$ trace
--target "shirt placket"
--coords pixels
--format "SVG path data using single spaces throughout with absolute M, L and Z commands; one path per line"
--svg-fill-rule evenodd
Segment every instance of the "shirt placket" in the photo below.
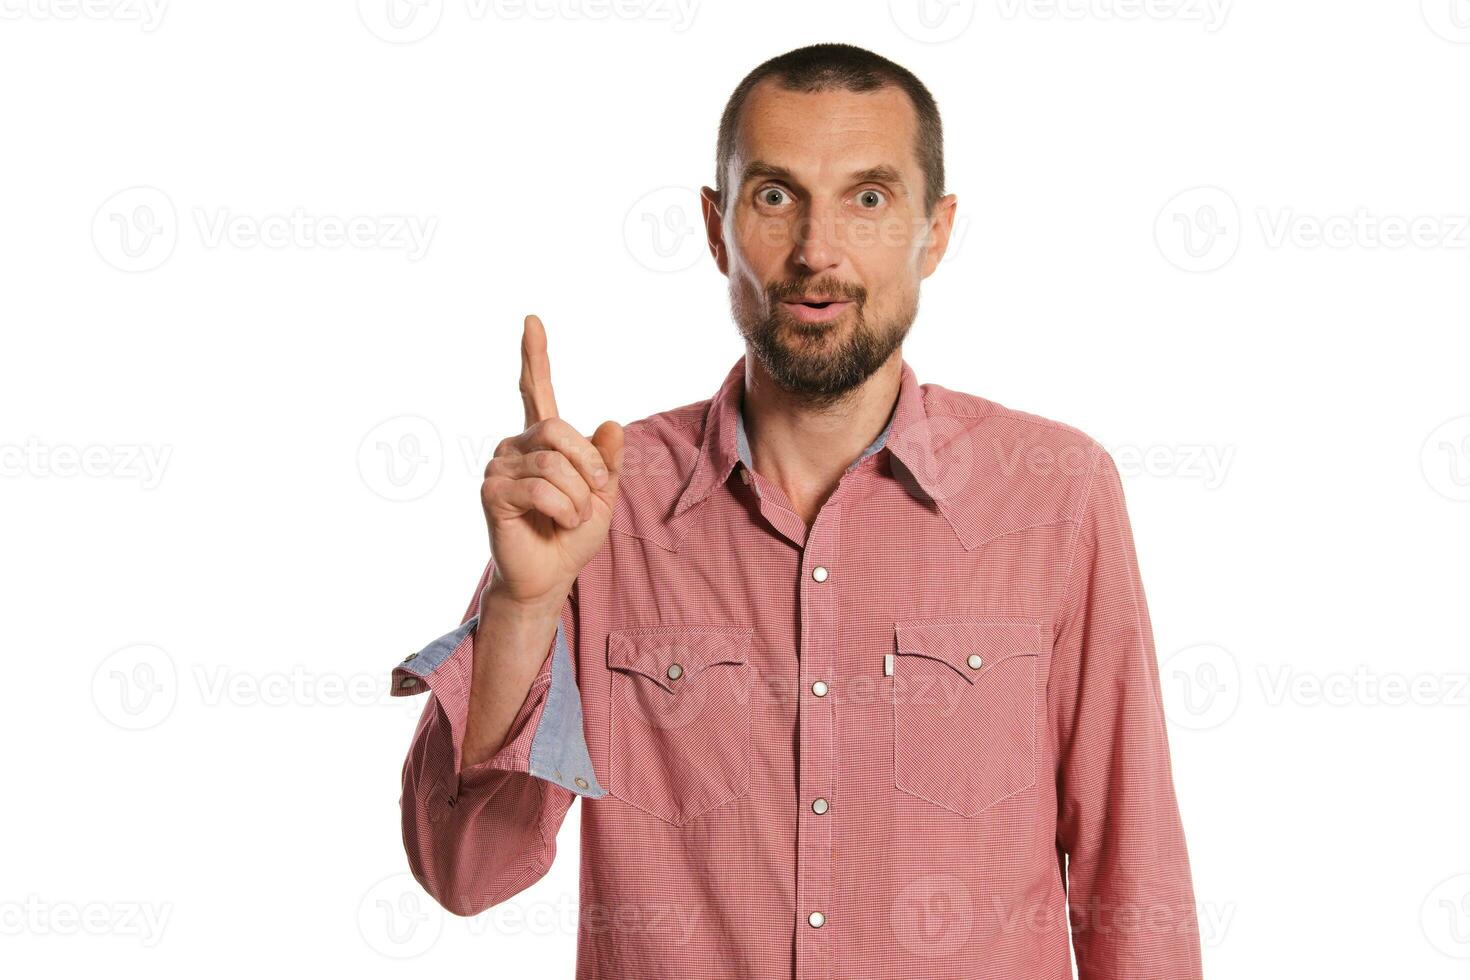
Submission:
M 836 874 L 832 808 L 836 788 L 838 756 L 836 741 L 836 645 L 839 635 L 839 591 L 842 587 L 840 499 L 846 482 L 846 476 L 819 512 L 807 537 L 801 558 L 801 630 L 799 654 L 798 828 L 796 976 L 802 980 L 829 980 L 833 973 L 833 929 L 842 929 L 842 923 L 831 918 Z
M 831 812 L 837 778 L 836 679 L 836 645 L 838 638 L 842 512 L 840 500 L 849 478 L 846 473 L 809 528 L 787 504 L 781 489 L 742 467 L 740 479 L 756 493 L 763 518 L 801 549 L 800 580 L 801 632 L 798 651 L 798 709 L 796 909 L 796 977 L 800 980 L 829 980 L 833 974 L 833 924 L 828 921 L 835 885 L 835 840 Z

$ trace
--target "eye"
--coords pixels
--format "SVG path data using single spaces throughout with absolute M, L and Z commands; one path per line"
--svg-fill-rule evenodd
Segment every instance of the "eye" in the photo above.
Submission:
M 886 195 L 880 190 L 871 188 L 863 190 L 859 193 L 858 198 L 859 203 L 866 209 L 871 209 L 877 207 L 886 200 Z
M 785 202 L 781 199 L 789 198 L 785 190 L 777 186 L 768 186 L 760 190 L 757 196 L 761 203 L 773 207 L 779 207 Z

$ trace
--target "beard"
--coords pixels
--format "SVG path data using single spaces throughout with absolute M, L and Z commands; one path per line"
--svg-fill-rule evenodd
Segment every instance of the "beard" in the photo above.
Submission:
M 916 292 L 893 315 L 880 322 L 869 322 L 866 290 L 828 279 L 778 282 L 765 287 L 765 302 L 760 308 L 742 296 L 733 276 L 730 283 L 732 316 L 742 336 L 775 383 L 815 407 L 830 406 L 871 377 L 902 344 L 917 314 L 918 298 Z M 789 314 L 781 302 L 805 294 L 819 294 L 852 301 L 851 307 L 832 322 L 802 323 Z

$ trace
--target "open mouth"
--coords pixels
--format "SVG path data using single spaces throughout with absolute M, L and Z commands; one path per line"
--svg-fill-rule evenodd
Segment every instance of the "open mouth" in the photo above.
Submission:
M 832 321 L 841 316 L 854 302 L 850 300 L 832 299 L 830 300 L 809 300 L 783 301 L 783 305 L 797 321 L 809 323 L 823 323 Z

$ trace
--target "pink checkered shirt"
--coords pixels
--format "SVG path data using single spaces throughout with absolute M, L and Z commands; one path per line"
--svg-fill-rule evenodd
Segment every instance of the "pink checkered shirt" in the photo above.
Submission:
M 713 397 L 627 424 L 624 472 L 607 542 L 577 578 L 540 672 L 500 752 L 470 769 L 460 766 L 480 581 L 461 624 L 393 669 L 395 694 L 430 692 L 403 769 L 402 831 L 411 871 L 433 898 L 456 915 L 474 915 L 517 894 L 547 873 L 567 808 L 582 796 L 577 971 L 581 980 L 1070 978 L 1069 937 L 1083 980 L 1190 980 L 1202 972 L 1188 855 L 1174 792 L 1154 644 L 1118 471 L 1109 453 L 1078 429 L 915 378 L 908 361 L 886 430 L 849 467 L 808 528 L 778 485 L 753 471 L 742 418 L 743 356 Z

